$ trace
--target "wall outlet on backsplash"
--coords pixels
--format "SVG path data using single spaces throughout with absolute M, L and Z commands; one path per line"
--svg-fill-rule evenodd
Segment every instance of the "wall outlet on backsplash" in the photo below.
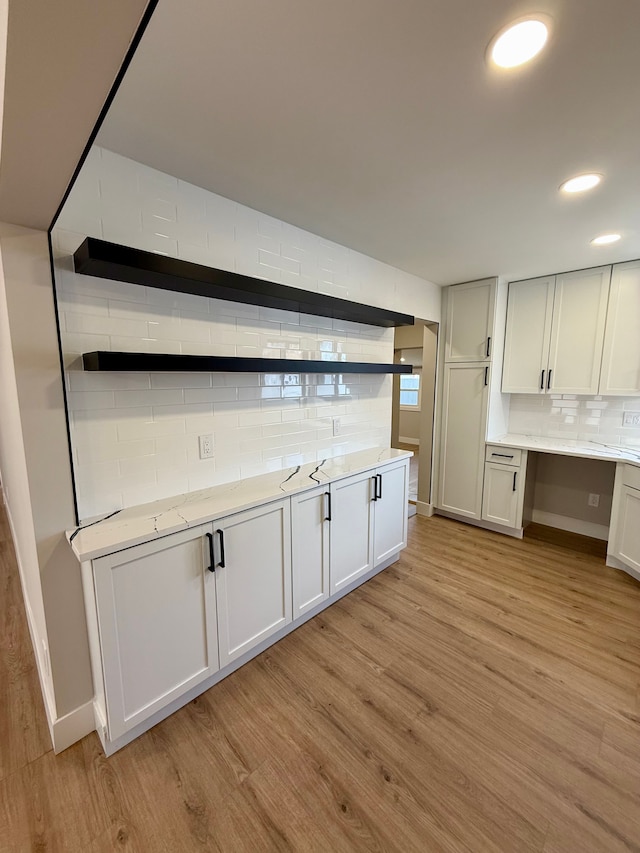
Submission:
M 214 457 L 213 446 L 213 435 L 211 434 L 199 435 L 199 453 L 200 459 L 210 459 Z
M 640 427 L 640 412 L 634 412 L 628 411 L 623 413 L 623 426 Z

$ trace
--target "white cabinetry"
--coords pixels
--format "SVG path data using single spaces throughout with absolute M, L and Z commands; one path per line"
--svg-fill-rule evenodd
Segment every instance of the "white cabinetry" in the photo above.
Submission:
M 608 558 L 612 557 L 621 564 L 617 567 L 625 569 L 640 580 L 640 467 L 623 464 L 618 464 L 616 471 L 616 477 L 614 491 L 610 535 L 608 545 Z
M 613 266 L 610 295 L 605 329 L 604 348 L 599 393 L 605 395 L 635 396 L 640 394 L 640 261 L 634 261 Z
M 376 474 L 377 485 L 374 504 L 374 544 L 373 548 L 374 566 L 378 565 L 405 547 L 407 543 L 407 524 L 408 478 L 409 469 L 407 460 L 404 460 L 396 464 L 377 469 Z
M 329 531 L 331 504 L 331 495 L 328 488 L 320 487 L 291 497 L 293 616 L 294 620 L 327 599 L 329 595 Z
M 218 670 L 215 576 L 208 568 L 205 533 L 211 532 L 211 525 L 204 525 L 94 560 L 93 569 L 109 737 L 115 739 Z
M 203 690 L 292 629 L 293 618 L 303 621 L 390 563 L 407 544 L 408 457 L 401 458 L 287 497 L 269 499 L 252 508 L 226 515 L 214 521 L 172 534 L 81 563 L 95 692 L 94 705 L 98 732 L 109 755 L 185 701 Z
M 482 507 L 482 519 L 497 524 L 512 528 L 520 526 L 518 515 L 519 500 L 523 492 L 519 484 L 520 472 L 518 467 L 486 462 L 485 467 L 485 472 Z
M 511 283 L 509 287 L 507 322 L 502 390 L 511 393 L 551 393 L 594 394 L 598 393 L 611 270 L 608 266 L 559 275 L 554 277 Z
M 330 487 L 331 499 L 330 556 L 330 587 L 332 595 L 373 568 L 373 528 L 374 518 L 373 509 L 376 492 L 377 480 L 375 472 L 364 472 L 332 483 Z
M 291 545 L 289 500 L 282 500 L 227 517 L 214 524 L 220 550 L 215 572 L 216 578 L 220 665 L 222 667 L 244 654 L 290 622 L 292 618 L 291 573 Z
M 444 372 L 440 451 L 438 508 L 462 516 L 479 519 L 481 514 L 487 415 L 488 385 L 490 366 L 477 363 L 445 364 Z
M 495 288 L 495 278 L 481 281 L 457 285 L 447 288 L 447 307 L 446 312 L 444 358 L 445 362 L 487 361 L 491 356 L 491 339 L 494 320 Z

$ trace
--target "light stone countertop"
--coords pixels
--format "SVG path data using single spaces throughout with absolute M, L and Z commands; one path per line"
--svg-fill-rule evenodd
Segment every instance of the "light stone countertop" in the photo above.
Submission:
M 584 440 L 577 440 L 519 434 L 506 434 L 496 439 L 487 440 L 487 444 L 493 444 L 533 451 L 610 461 L 625 461 L 640 467 L 640 450 Z
M 75 536 L 75 530 L 67 531 L 66 535 L 77 558 L 81 561 L 89 560 L 186 529 L 299 492 L 411 456 L 413 452 L 386 448 L 374 448 L 280 471 L 215 486 L 137 506 L 123 509 L 112 516 L 93 523 L 87 522 Z

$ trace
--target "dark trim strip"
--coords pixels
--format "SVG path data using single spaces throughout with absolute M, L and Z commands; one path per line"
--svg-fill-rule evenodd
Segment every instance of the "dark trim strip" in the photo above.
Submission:
M 73 458 L 68 403 L 61 336 L 60 329 L 59 312 L 55 274 L 54 260 L 52 242 L 50 230 L 47 234 L 53 302 L 60 368 L 60 378 L 62 385 L 63 400 L 69 457 L 69 462 L 72 486 L 75 521 L 76 525 L 80 524 L 77 499 L 76 481 Z
M 297 288 L 150 252 L 120 245 L 88 237 L 74 253 L 75 271 L 80 274 L 241 303 L 321 316 L 358 323 L 387 327 L 415 324 L 413 316 Z
M 136 352 L 96 351 L 82 354 L 84 370 L 91 371 L 145 372 L 212 372 L 334 374 L 356 373 L 361 374 L 406 374 L 412 372 L 412 365 L 403 364 L 344 362 L 309 360 L 234 357 Z
M 50 225 L 49 231 L 52 230 L 73 187 L 80 171 L 92 147 L 121 84 L 159 1 L 160 0 L 150 0 L 141 18 L 137 29 L 132 39 L 123 61 L 103 105 L 84 149 Z

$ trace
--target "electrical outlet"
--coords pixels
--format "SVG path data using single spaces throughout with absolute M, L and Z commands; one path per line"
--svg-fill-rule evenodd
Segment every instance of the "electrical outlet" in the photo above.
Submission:
M 199 453 L 200 459 L 208 459 L 213 458 L 213 435 L 211 434 L 199 435 Z
M 588 497 L 588 506 L 593 507 L 599 507 L 600 494 L 590 493 Z
M 640 427 L 640 412 L 628 411 L 630 412 L 624 412 L 623 417 L 623 426 L 635 426 Z
M 336 417 L 337 418 L 333 418 L 333 436 L 339 436 L 341 433 L 341 419 Z

